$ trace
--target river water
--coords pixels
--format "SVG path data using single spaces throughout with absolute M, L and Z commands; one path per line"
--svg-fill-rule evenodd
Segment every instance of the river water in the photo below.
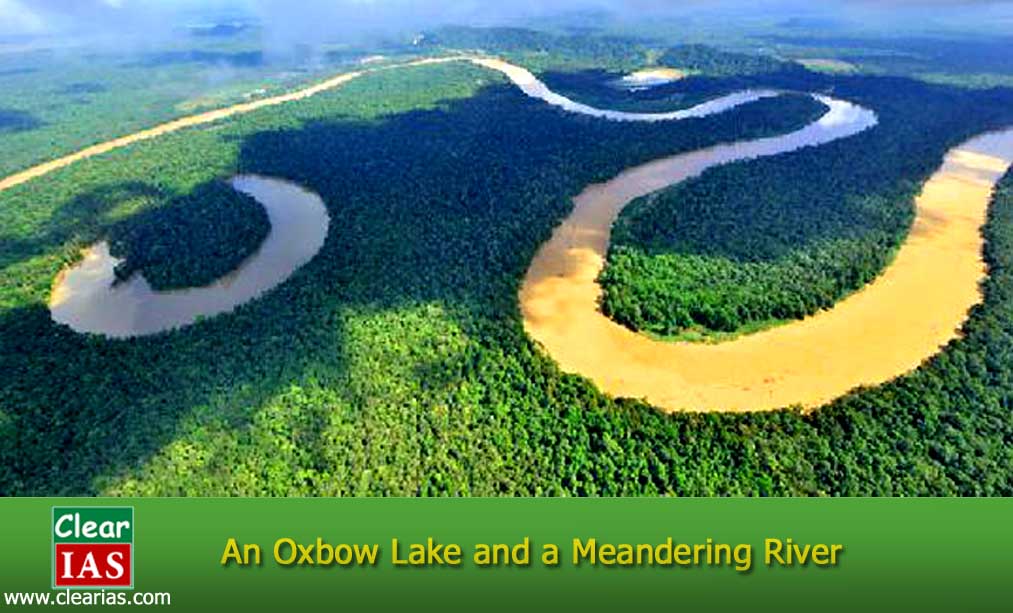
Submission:
M 795 404 L 814 407 L 861 385 L 877 385 L 912 370 L 956 336 L 970 309 L 981 300 L 979 284 L 985 275 L 981 231 L 993 187 L 1013 160 L 1013 130 L 983 135 L 952 150 L 916 201 L 916 216 L 910 235 L 893 262 L 878 279 L 826 311 L 809 318 L 719 344 L 664 342 L 635 333 L 601 315 L 597 279 L 604 265 L 613 221 L 630 201 L 695 176 L 716 165 L 779 154 L 852 136 L 877 125 L 874 112 L 842 100 L 816 95 L 830 109 L 814 123 L 786 135 L 724 145 L 666 158 L 628 169 L 605 183 L 588 186 L 574 201 L 573 211 L 536 253 L 518 294 L 526 331 L 565 371 L 580 374 L 613 395 L 643 398 L 663 410 L 764 410 Z M 267 210 L 273 228 L 261 248 L 233 273 L 208 287 L 166 292 L 154 292 L 141 275 L 113 286 L 115 261 L 104 242 L 90 248 L 82 262 L 60 275 L 51 300 L 52 318 L 79 331 L 124 338 L 168 330 L 229 311 L 280 284 L 321 249 L 330 223 L 321 198 L 281 179 L 241 175 L 232 184 L 257 199 Z M 669 121 L 711 115 L 778 93 L 770 90 L 741 91 L 688 109 L 667 113 L 629 113 L 592 108 L 554 93 L 524 68 L 487 58 L 455 58 L 416 62 L 469 61 L 503 73 L 525 93 L 567 111 L 617 121 Z
M 614 396 L 642 398 L 663 410 L 730 411 L 770 410 L 792 405 L 815 408 L 859 386 L 876 386 L 913 370 L 957 336 L 972 307 L 981 302 L 980 284 L 987 273 L 981 256 L 982 232 L 994 186 L 1013 162 L 1013 129 L 981 135 L 953 149 L 916 199 L 916 216 L 908 238 L 882 276 L 831 308 L 806 319 L 717 344 L 667 342 L 638 334 L 608 319 L 598 308 L 600 288 L 595 281 L 604 265 L 612 222 L 630 200 L 693 176 L 714 165 L 824 142 L 870 127 L 875 117 L 855 106 L 827 101 L 833 110 L 819 124 L 784 137 L 718 147 L 658 161 L 625 172 L 605 184 L 590 186 L 576 198 L 573 212 L 538 251 L 521 287 L 520 302 L 526 330 L 566 372 L 581 374 Z
M 719 97 L 689 108 L 670 112 L 656 113 L 637 113 L 600 109 L 574 101 L 551 90 L 528 70 L 497 59 L 471 59 L 473 63 L 501 72 L 526 94 L 567 111 L 589 116 L 617 121 L 644 122 L 674 121 L 693 118 L 698 118 L 725 112 L 739 106 L 762 99 L 780 95 L 779 91 L 767 89 L 755 89 L 745 90 Z
M 120 338 L 158 333 L 191 324 L 199 318 L 219 315 L 261 295 L 284 281 L 297 269 L 309 261 L 323 245 L 329 224 L 325 207 L 318 196 L 280 179 L 251 176 L 233 178 L 233 186 L 257 199 L 265 208 L 271 221 L 271 230 L 263 245 L 231 274 L 206 287 L 167 291 L 154 291 L 140 273 L 126 281 L 115 285 L 114 269 L 119 261 L 110 255 L 108 244 L 101 242 L 87 249 L 81 262 L 59 274 L 49 303 L 53 319 L 79 332 L 93 333 Z M 670 113 L 643 114 L 601 110 L 575 102 L 550 90 L 527 70 L 496 59 L 457 57 L 422 60 L 403 66 L 386 67 L 378 70 L 402 69 L 406 67 L 454 61 L 469 61 L 504 74 L 526 94 L 570 112 L 619 121 L 670 121 L 716 114 L 759 99 L 779 95 L 773 90 L 749 90 L 721 97 L 691 108 Z M 341 76 L 302 91 L 257 103 L 262 106 L 301 99 L 373 71 L 362 71 Z M 177 125 L 184 126 L 247 111 L 246 104 L 205 115 L 184 119 L 155 130 L 170 131 Z M 94 147 L 96 152 L 104 152 L 150 135 L 147 131 Z M 19 182 L 51 170 L 46 164 L 27 173 Z M 62 165 L 92 155 L 86 151 L 57 162 Z
M 115 284 L 114 269 L 120 260 L 111 256 L 107 242 L 99 243 L 88 249 L 81 263 L 61 273 L 49 304 L 53 319 L 80 332 L 97 333 L 112 337 L 128 337 L 155 333 L 191 324 L 201 317 L 209 317 L 230 311 L 282 283 L 316 254 L 324 243 L 328 232 L 329 218 L 325 205 L 318 195 L 285 180 L 251 175 L 242 175 L 231 179 L 234 188 L 253 197 L 264 207 L 271 224 L 271 230 L 259 248 L 231 273 L 208 286 L 168 291 L 154 291 L 140 272 L 126 281 Z

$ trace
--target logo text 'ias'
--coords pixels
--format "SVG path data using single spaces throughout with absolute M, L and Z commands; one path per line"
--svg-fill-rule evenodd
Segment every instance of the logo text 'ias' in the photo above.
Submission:
M 133 550 L 134 516 L 132 507 L 53 507 L 52 519 L 53 565 L 53 588 L 133 588 Z

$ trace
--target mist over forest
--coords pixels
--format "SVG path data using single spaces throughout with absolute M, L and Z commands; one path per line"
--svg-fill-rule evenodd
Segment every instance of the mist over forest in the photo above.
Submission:
M 505 25 L 564 26 L 569 23 L 602 28 L 646 20 L 675 19 L 692 28 L 718 24 L 748 30 L 775 25 L 787 30 L 814 30 L 823 33 L 927 33 L 971 31 L 1001 34 L 1013 25 L 1013 3 L 990 0 L 968 0 L 955 2 L 940 0 L 834 0 L 819 3 L 785 0 L 758 3 L 745 0 L 691 0 L 682 2 L 597 0 L 512 0 L 495 4 L 476 0 L 309 0 L 297 3 L 275 0 L 0 0 L 0 40 L 59 34 L 96 38 L 114 37 L 122 44 L 142 45 L 177 37 L 189 30 L 218 25 L 258 28 L 263 46 L 278 51 L 298 46 L 355 41 L 378 36 L 405 36 L 424 29 L 448 25 L 490 26 Z

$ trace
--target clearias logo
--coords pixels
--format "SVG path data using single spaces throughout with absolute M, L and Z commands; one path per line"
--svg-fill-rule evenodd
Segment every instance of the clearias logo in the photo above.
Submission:
M 134 516 L 132 507 L 52 507 L 53 588 L 133 588 L 133 550 Z

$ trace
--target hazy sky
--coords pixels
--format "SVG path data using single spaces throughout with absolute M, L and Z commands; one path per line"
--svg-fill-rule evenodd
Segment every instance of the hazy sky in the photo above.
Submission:
M 814 14 L 843 15 L 859 19 L 875 19 L 877 14 L 904 8 L 908 18 L 930 18 L 955 9 L 982 15 L 984 19 L 1013 15 L 1013 2 L 996 0 L 781 0 L 770 2 L 758 0 L 677 0 L 670 2 L 654 0 L 215 0 L 0 0 L 0 35 L 27 34 L 90 30 L 113 34 L 158 34 L 213 13 L 259 17 L 269 37 L 282 41 L 303 39 L 308 42 L 362 30 L 400 30 L 425 27 L 443 23 L 497 23 L 570 11 L 602 9 L 631 15 L 655 12 L 697 11 L 718 8 L 739 7 L 759 14 L 782 11 L 788 14 Z

